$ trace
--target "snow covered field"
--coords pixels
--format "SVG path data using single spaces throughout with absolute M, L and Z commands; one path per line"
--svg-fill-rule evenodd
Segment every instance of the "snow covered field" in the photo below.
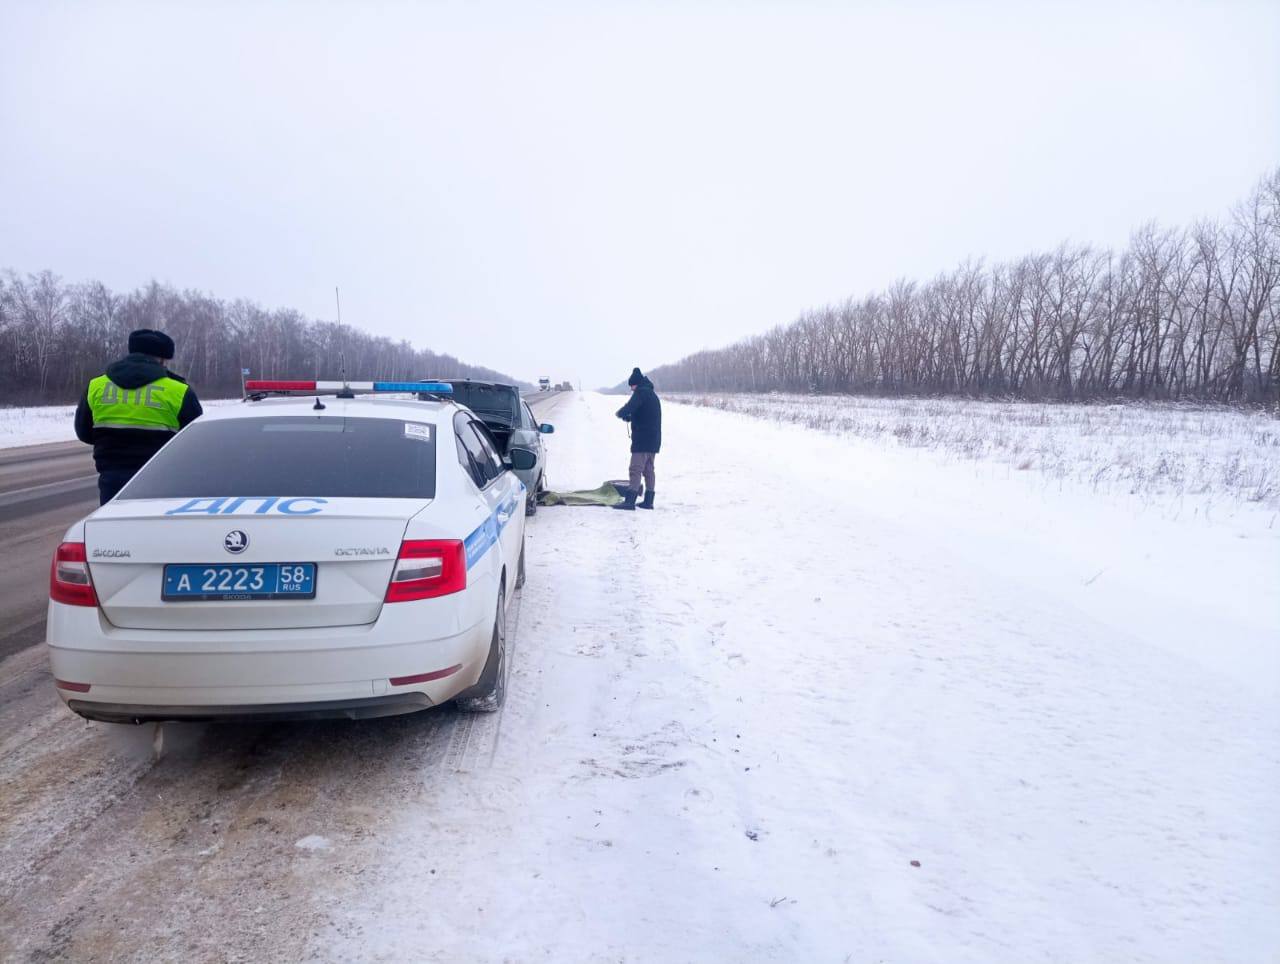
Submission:
M 1247 502 L 1280 509 L 1280 419 L 1262 411 L 1174 404 L 1113 404 L 1079 405 L 964 400 L 791 395 L 738 395 L 680 395 L 671 400 L 821 429 L 842 436 L 935 451 L 986 464 L 1003 475 L 1019 470 L 1051 484 L 1074 481 L 1102 494 L 1135 494 L 1164 503 L 1171 497 L 1201 497 L 1204 505 Z
M 430 952 L 491 960 L 1256 960 L 1280 951 L 1280 888 L 1274 868 L 1280 840 L 1279 586 L 1280 534 L 1276 530 L 1152 518 L 1089 500 L 975 478 L 971 468 L 865 441 L 837 445 L 829 436 L 719 411 L 670 405 L 655 513 L 546 509 L 535 522 L 510 705 L 492 768 L 450 781 L 390 822 L 374 862 L 340 903 L 349 926 L 335 956 L 370 952 L 392 961 Z M 587 487 L 621 471 L 626 433 L 611 414 L 618 400 L 586 395 L 557 412 L 553 487 Z
M 996 461 L 856 435 L 846 438 L 715 408 L 668 404 L 654 513 L 545 507 L 532 522 L 506 710 L 469 731 L 448 710 L 368 723 L 200 729 L 168 759 L 121 787 L 123 732 L 71 720 L 42 685 L 21 684 L 51 705 L 31 726 L 0 735 L 0 774 L 51 829 L 65 808 L 98 808 L 28 872 L 0 877 L 0 917 L 21 923 L 0 937 L 0 955 L 118 958 L 537 961 L 1259 961 L 1280 953 L 1280 651 L 1280 533 L 1268 508 L 1245 501 L 1229 514 L 1147 512 L 1141 496 L 1101 496 L 1070 477 L 1046 486 Z M 552 488 L 586 488 L 622 473 L 628 440 L 614 397 L 569 394 L 549 407 Z M 24 830 L 0 861 L 13 870 Z M 43 763 L 18 757 L 56 747 Z
M 4 448 L 75 440 L 73 421 L 76 405 L 64 406 L 0 407 L 0 448 Z
M 0 449 L 22 446 L 76 440 L 73 422 L 76 405 L 63 406 L 0 407 Z M 224 400 L 201 400 L 205 407 L 239 403 L 239 399 Z

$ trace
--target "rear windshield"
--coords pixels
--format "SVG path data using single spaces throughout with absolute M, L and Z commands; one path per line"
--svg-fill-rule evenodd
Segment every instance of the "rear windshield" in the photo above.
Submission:
M 453 384 L 455 400 L 469 408 L 486 421 L 497 421 L 506 426 L 513 426 L 518 419 L 519 394 L 514 388 L 510 388 L 455 382 Z
M 121 499 L 178 498 L 234 496 L 260 497 L 289 496 L 395 498 L 435 498 L 436 426 L 383 418 L 283 416 L 277 417 L 201 420 L 187 427 L 153 457 L 120 494 Z

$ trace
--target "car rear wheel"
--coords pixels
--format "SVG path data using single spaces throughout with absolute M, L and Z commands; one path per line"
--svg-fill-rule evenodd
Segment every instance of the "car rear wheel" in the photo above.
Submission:
M 538 497 L 543 488 L 543 478 L 540 474 L 534 485 L 527 494 L 526 511 L 526 516 L 534 516 L 538 508 Z
M 496 614 L 490 650 L 485 667 L 476 685 L 459 696 L 457 702 L 460 709 L 470 712 L 493 712 L 500 709 L 505 698 L 506 664 L 505 584 L 499 590 Z

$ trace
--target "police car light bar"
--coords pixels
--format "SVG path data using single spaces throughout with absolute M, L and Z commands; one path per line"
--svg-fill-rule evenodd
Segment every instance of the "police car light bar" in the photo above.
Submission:
M 392 393 L 408 393 L 442 395 L 453 395 L 453 388 L 450 384 L 434 382 L 390 381 L 362 382 L 288 380 L 245 380 L 244 389 L 247 395 L 275 394 L 280 395 L 320 395 Z

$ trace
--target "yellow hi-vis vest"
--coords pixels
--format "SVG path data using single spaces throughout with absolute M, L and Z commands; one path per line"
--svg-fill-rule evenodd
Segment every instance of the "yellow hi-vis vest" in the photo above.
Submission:
M 90 381 L 87 397 L 95 428 L 118 428 L 177 432 L 180 428 L 179 415 L 188 387 L 184 382 L 166 376 L 139 388 L 127 389 L 118 386 L 103 374 Z

